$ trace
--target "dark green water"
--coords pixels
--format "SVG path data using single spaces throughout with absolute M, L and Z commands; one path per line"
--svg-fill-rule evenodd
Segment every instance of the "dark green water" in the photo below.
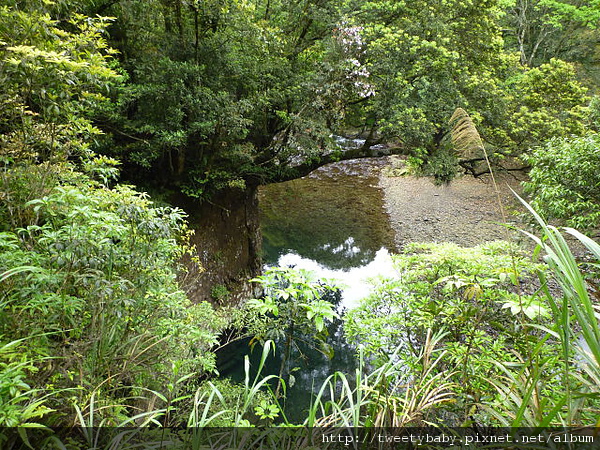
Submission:
M 329 269 L 348 269 L 364 266 L 375 259 L 376 252 L 382 248 L 393 249 L 394 235 L 384 210 L 382 194 L 378 187 L 378 173 L 385 164 L 385 159 L 364 159 L 334 163 L 319 169 L 304 178 L 263 187 L 259 193 L 260 219 L 263 236 L 264 259 L 267 264 L 276 264 L 282 256 L 291 253 L 310 259 Z
M 388 249 L 393 250 L 394 235 L 384 209 L 382 193 L 378 187 L 378 173 L 385 164 L 384 159 L 365 159 L 335 163 L 321 168 L 304 178 L 261 188 L 259 195 L 260 219 L 263 236 L 264 261 L 266 265 L 293 266 L 314 271 L 321 278 L 336 279 L 341 287 L 338 310 L 342 314 L 369 294 L 371 285 L 368 279 L 380 275 L 394 275 Z M 317 391 L 328 376 L 339 370 L 351 377 L 356 368 L 355 349 L 345 341 L 341 319 L 329 325 L 329 343 L 335 354 L 331 360 L 318 352 L 305 347 L 291 355 L 287 369 L 294 369 L 295 385 L 288 390 L 284 408 L 291 421 L 302 421 L 310 404 L 313 392 Z M 243 357 L 249 350 L 246 342 L 219 355 L 221 361 L 227 361 L 229 369 L 220 371 L 238 382 L 243 380 Z M 264 374 L 278 374 L 281 356 L 277 354 L 269 360 Z M 258 365 L 260 350 L 257 346 L 251 358 L 253 368 Z

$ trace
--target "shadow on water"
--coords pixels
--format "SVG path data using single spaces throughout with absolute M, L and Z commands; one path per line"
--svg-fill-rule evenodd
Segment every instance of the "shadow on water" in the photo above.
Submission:
M 331 359 L 316 349 L 300 341 L 310 341 L 310 336 L 297 336 L 298 348 L 293 348 L 285 367 L 283 378 L 287 388 L 286 397 L 281 401 L 288 420 L 294 423 L 301 423 L 304 419 L 314 397 L 312 393 L 316 394 L 329 375 L 338 371 L 351 374 L 355 371 L 356 367 L 354 347 L 347 343 L 343 334 L 343 323 L 341 319 L 336 319 L 328 325 L 328 336 L 327 343 L 333 351 Z M 254 379 L 261 358 L 262 348 L 258 343 L 252 350 L 250 346 L 250 338 L 246 340 L 226 347 L 219 352 L 217 363 L 223 376 L 229 377 L 236 382 L 243 382 L 245 374 L 244 367 L 244 357 L 248 354 L 250 363 L 250 379 Z M 275 342 L 275 354 L 270 355 L 265 364 L 262 375 L 278 374 L 284 351 L 284 341 Z M 341 297 L 339 292 L 329 294 L 337 297 L 333 302 L 339 302 Z M 271 384 L 271 390 L 276 391 L 277 383 L 275 379 Z M 290 373 L 293 377 L 293 381 L 290 380 Z
M 386 163 L 384 159 L 373 158 L 340 162 L 323 167 L 300 179 L 262 187 L 259 193 L 260 221 L 263 234 L 263 260 L 267 266 L 289 266 L 314 271 L 319 278 L 335 279 L 340 287 L 338 312 L 342 314 L 369 294 L 371 287 L 370 278 L 382 275 L 392 276 L 394 272 L 388 250 L 395 251 L 393 231 L 384 208 L 382 191 L 378 188 L 379 172 Z M 344 339 L 342 319 L 330 324 L 328 343 L 334 351 L 332 360 L 317 351 L 304 346 L 292 353 L 288 369 L 293 371 L 295 383 L 288 391 L 285 409 L 289 419 L 295 422 L 303 419 L 313 396 L 328 376 L 338 370 L 352 376 L 356 368 L 355 349 Z M 220 373 L 237 381 L 244 381 L 244 355 L 249 353 L 248 341 L 229 348 L 219 355 Z M 277 353 L 268 360 L 264 374 L 278 374 L 283 346 L 277 344 Z M 261 351 L 256 347 L 250 357 L 252 367 L 257 367 Z

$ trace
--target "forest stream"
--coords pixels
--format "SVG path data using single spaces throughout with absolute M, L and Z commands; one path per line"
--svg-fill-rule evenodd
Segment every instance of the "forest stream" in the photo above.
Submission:
M 439 425 L 462 428 L 486 438 L 489 427 L 539 428 L 600 424 L 600 243 L 600 12 L 597 1 L 440 2 L 419 0 L 409 2 L 267 1 L 216 2 L 119 0 L 36 1 L 6 0 L 0 12 L 0 449 L 135 449 L 149 443 L 151 448 L 271 448 L 340 447 L 321 427 L 394 428 Z M 311 428 L 309 437 L 266 429 L 277 425 Z M 258 430 L 251 437 L 230 427 Z M 204 428 L 223 428 L 213 436 Z
M 378 276 L 391 276 L 395 275 L 390 255 L 396 248 L 393 231 L 384 206 L 383 194 L 379 186 L 380 173 L 387 161 L 381 157 L 335 163 L 323 167 L 300 179 L 262 187 L 259 192 L 260 220 L 263 237 L 263 261 L 268 266 L 287 266 L 313 271 L 318 278 L 334 280 L 341 289 L 338 313 L 350 308 L 370 293 L 371 285 L 368 279 Z M 352 373 L 355 368 L 354 348 L 345 341 L 340 321 L 336 321 L 329 326 L 330 344 L 334 352 L 331 360 L 313 349 L 303 348 L 304 357 L 294 354 L 289 364 L 290 369 L 297 367 L 302 369 L 295 372 L 295 385 L 288 390 L 286 412 L 290 418 L 300 418 L 309 405 L 311 392 L 319 387 L 327 377 L 337 371 Z M 227 369 L 221 369 L 221 373 L 238 381 L 243 379 L 242 356 L 248 352 L 247 341 L 220 355 L 220 361 L 227 361 Z M 277 374 L 280 362 L 280 358 L 271 358 L 265 371 Z M 258 353 L 251 358 L 256 363 Z
M 352 160 L 329 164 L 300 179 L 261 187 L 258 194 L 263 245 L 263 261 L 266 266 L 278 266 L 309 270 L 321 279 L 333 280 L 340 287 L 338 313 L 353 308 L 371 292 L 373 278 L 397 276 L 390 256 L 411 241 L 449 241 L 468 246 L 491 240 L 505 238 L 502 218 L 497 208 L 495 192 L 489 180 L 464 177 L 444 186 L 436 186 L 427 178 L 387 176 L 399 161 L 389 157 Z M 338 370 L 351 375 L 356 367 L 355 349 L 344 340 L 341 321 L 336 321 L 329 326 L 330 342 L 335 354 L 331 360 L 313 349 L 304 348 L 304 355 L 294 354 L 287 370 L 299 369 L 294 372 L 294 385 L 287 392 L 286 412 L 290 419 L 302 417 L 310 403 L 312 392 L 320 387 L 327 377 Z M 243 381 L 243 356 L 250 350 L 245 341 L 220 354 L 221 374 L 237 381 Z M 509 184 L 514 188 L 519 184 L 514 177 L 502 177 L 501 195 L 510 202 Z M 266 372 L 277 374 L 282 356 L 278 355 L 267 363 Z M 259 355 L 257 350 L 251 359 L 257 365 Z

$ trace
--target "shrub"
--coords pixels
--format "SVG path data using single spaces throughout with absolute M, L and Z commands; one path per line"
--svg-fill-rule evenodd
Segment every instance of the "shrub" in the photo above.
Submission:
M 597 175 L 600 171 L 600 138 L 596 133 L 584 137 L 553 139 L 541 147 L 536 148 L 527 158 L 532 167 L 530 174 L 530 181 L 524 184 L 526 192 L 532 196 L 531 206 L 548 220 L 557 219 L 567 225 L 588 231 L 600 226 L 600 180 Z
M 211 298 L 217 302 L 217 303 L 221 303 L 229 299 L 231 295 L 231 293 L 225 285 L 221 284 L 217 284 L 212 287 L 211 292 Z
M 389 354 L 397 354 L 406 367 L 405 377 L 408 383 L 414 373 L 422 372 L 420 357 L 430 329 L 435 333 L 446 333 L 440 342 L 445 350 L 435 371 L 455 372 L 451 380 L 456 383 L 457 402 L 453 408 L 447 407 L 448 419 L 459 424 L 479 410 L 470 408 L 482 402 L 493 401 L 495 389 L 488 381 L 500 372 L 494 361 L 514 361 L 512 350 L 527 348 L 529 332 L 534 340 L 537 332 L 524 329 L 524 323 L 531 321 L 540 323 L 543 316 L 547 315 L 547 309 L 537 296 L 524 294 L 524 285 L 540 267 L 520 255 L 505 242 L 495 242 L 471 248 L 462 248 L 454 244 L 412 244 L 394 260 L 399 273 L 398 278 L 381 282 L 371 296 L 364 300 L 360 307 L 348 313 L 345 329 L 350 340 L 362 344 L 377 364 L 385 364 Z
M 183 366 L 181 374 L 214 370 L 214 354 L 208 351 L 216 342 L 218 332 L 224 323 L 207 303 L 192 305 L 178 286 L 176 279 L 178 263 L 186 248 L 183 244 L 187 232 L 183 212 L 175 208 L 153 206 L 146 196 L 124 185 L 111 189 L 84 184 L 77 186 L 57 186 L 48 196 L 29 202 L 30 213 L 37 217 L 37 224 L 0 234 L 0 272 L 21 266 L 31 266 L 38 269 L 20 273 L 3 280 L 3 309 L 0 318 L 0 334 L 17 338 L 32 336 L 29 344 L 53 357 L 52 368 L 38 383 L 49 382 L 59 387 L 81 386 L 90 389 L 102 384 L 104 391 L 134 385 L 160 389 L 167 383 L 173 362 Z

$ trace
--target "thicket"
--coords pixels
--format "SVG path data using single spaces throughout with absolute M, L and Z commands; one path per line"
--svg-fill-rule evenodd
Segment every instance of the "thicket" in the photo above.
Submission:
M 548 220 L 560 220 L 563 224 L 592 232 L 597 232 L 600 222 L 600 180 L 598 176 L 600 169 L 600 137 L 594 133 L 584 137 L 555 139 L 551 140 L 544 145 L 536 148 L 526 157 L 533 167 L 529 173 L 530 179 L 525 185 L 526 192 L 532 196 L 532 206 Z
M 103 133 L 90 121 L 94 111 L 105 106 L 110 89 L 122 80 L 111 67 L 113 54 L 101 34 L 109 20 L 75 14 L 64 20 L 54 20 L 43 8 L 22 10 L 5 6 L 0 8 L 0 38 L 2 42 L 0 68 L 3 90 L 0 99 L 0 232 L 0 337 L 2 374 L 0 384 L 0 426 L 16 427 L 42 420 L 49 425 L 113 425 L 141 420 L 156 400 L 166 409 L 176 391 L 154 396 L 147 393 L 189 378 L 191 374 L 209 373 L 215 370 L 214 354 L 210 352 L 225 321 L 219 317 L 208 303 L 191 304 L 181 289 L 178 279 L 183 255 L 191 250 L 187 245 L 188 232 L 183 210 L 154 204 L 143 194 L 126 185 L 113 185 L 117 175 L 117 161 L 95 154 L 89 147 Z
M 394 260 L 400 277 L 382 283 L 358 308 L 349 312 L 345 326 L 350 340 L 363 345 L 366 353 L 372 355 L 374 361 L 386 362 L 391 354 L 406 370 L 402 383 L 409 385 L 417 373 L 423 372 L 422 353 L 432 332 L 437 336 L 436 368 L 428 376 L 442 376 L 452 387 L 447 389 L 448 397 L 442 405 L 422 411 L 421 424 L 429 422 L 468 426 L 475 424 L 522 426 L 560 425 L 570 422 L 592 424 L 599 411 L 597 391 L 585 405 L 565 404 L 564 389 L 571 384 L 581 390 L 580 372 L 573 361 L 565 361 L 558 336 L 569 323 L 551 323 L 551 296 L 548 285 L 540 285 L 539 278 L 545 283 L 549 269 L 505 242 L 495 242 L 471 248 L 461 248 L 453 244 L 412 244 Z M 566 362 L 571 369 L 569 378 L 558 376 Z M 527 389 L 531 389 L 529 398 L 522 397 Z M 570 342 L 569 356 L 576 350 Z M 593 387 L 593 380 L 588 380 L 587 388 Z M 593 314 L 586 319 L 594 321 Z

